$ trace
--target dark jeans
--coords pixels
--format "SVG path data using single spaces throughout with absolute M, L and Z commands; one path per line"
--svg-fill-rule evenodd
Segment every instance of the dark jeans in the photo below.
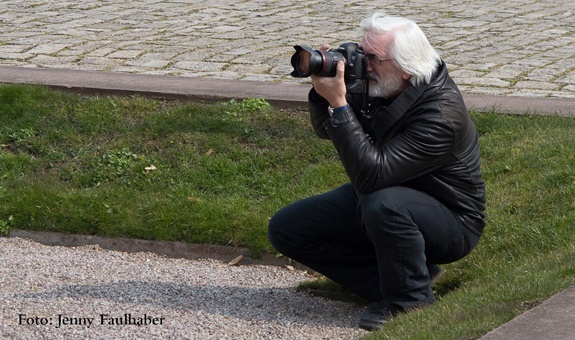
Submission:
M 429 265 L 453 262 L 467 255 L 479 241 L 479 237 L 467 229 L 456 215 L 431 196 L 406 187 L 391 187 L 358 197 L 349 183 L 332 191 L 295 202 L 277 212 L 270 221 L 268 237 L 273 247 L 284 255 L 317 271 L 346 288 L 371 301 L 382 301 L 390 311 L 401 311 L 434 301 L 428 269 Z

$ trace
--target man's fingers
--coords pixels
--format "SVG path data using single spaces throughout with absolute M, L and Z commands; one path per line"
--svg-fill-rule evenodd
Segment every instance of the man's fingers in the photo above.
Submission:
M 336 76 L 340 78 L 342 78 L 344 77 L 345 69 L 345 65 L 343 61 L 339 61 L 337 65 L 337 71 Z

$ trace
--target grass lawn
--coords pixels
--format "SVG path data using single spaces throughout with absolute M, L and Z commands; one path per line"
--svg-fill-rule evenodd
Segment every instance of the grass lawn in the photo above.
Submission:
M 348 180 L 330 142 L 318 139 L 312 131 L 305 111 L 272 109 L 265 101 L 253 99 L 209 105 L 132 97 L 91 97 L 53 91 L 44 87 L 0 85 L 0 234 L 12 229 L 44 230 L 115 237 L 127 237 L 248 247 L 256 255 L 272 250 L 267 241 L 266 231 L 268 218 L 281 207 L 295 200 L 333 188 Z M 402 339 L 469 339 L 478 337 L 573 283 L 575 275 L 575 137 L 575 119 L 562 117 L 509 116 L 494 113 L 471 113 L 481 135 L 482 167 L 487 186 L 487 227 L 479 246 L 465 259 L 444 267 L 445 273 L 435 287 L 439 302 L 425 309 L 396 317 L 384 330 L 368 337 Z

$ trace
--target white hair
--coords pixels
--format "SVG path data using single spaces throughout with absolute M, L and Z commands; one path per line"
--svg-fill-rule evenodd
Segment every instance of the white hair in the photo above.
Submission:
M 393 36 L 392 44 L 388 52 L 395 62 L 398 67 L 403 71 L 411 75 L 409 82 L 414 86 L 422 83 L 429 83 L 434 72 L 441 63 L 441 58 L 437 51 L 432 47 L 424 33 L 421 30 L 414 22 L 404 18 L 390 16 L 381 12 L 377 12 L 362 21 L 360 27 L 368 41 L 375 36 L 381 34 L 391 33 Z

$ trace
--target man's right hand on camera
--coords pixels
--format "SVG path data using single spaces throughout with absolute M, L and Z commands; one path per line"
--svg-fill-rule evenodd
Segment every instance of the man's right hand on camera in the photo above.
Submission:
M 343 61 L 339 61 L 337 67 L 336 77 L 326 77 L 314 75 L 311 76 L 312 83 L 316 92 L 328 101 L 331 107 L 338 108 L 347 105 L 346 94 L 346 87 L 344 79 L 345 65 Z

